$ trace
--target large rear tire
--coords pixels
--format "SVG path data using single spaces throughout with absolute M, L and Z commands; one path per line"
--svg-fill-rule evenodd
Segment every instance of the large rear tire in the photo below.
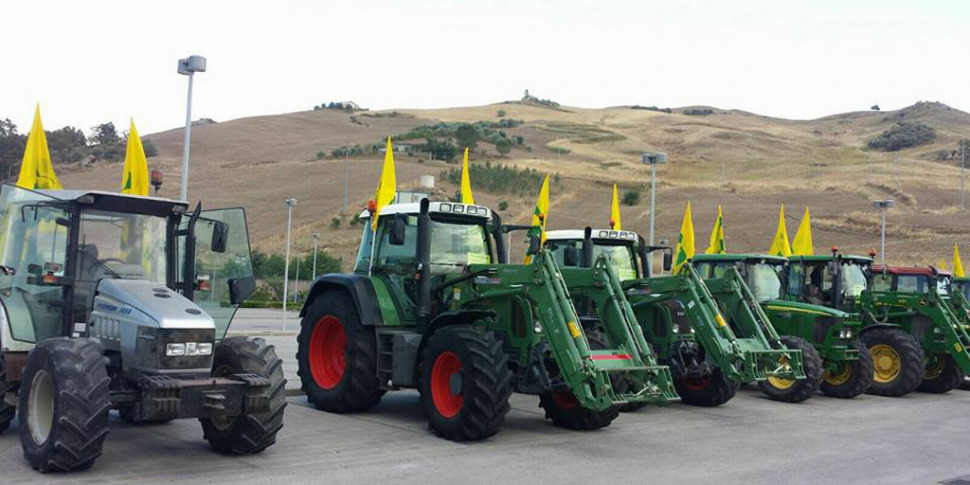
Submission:
M 328 291 L 315 298 L 302 321 L 298 342 L 298 371 L 301 381 L 301 386 L 309 402 L 319 409 L 331 412 L 341 413 L 367 410 L 379 403 L 384 392 L 380 388 L 377 373 L 377 351 L 376 336 L 373 329 L 362 324 L 355 302 L 345 291 Z
M 727 378 L 720 369 L 715 369 L 711 375 L 696 379 L 675 379 L 674 383 L 677 394 L 681 397 L 681 401 L 685 404 L 704 407 L 712 407 L 721 405 L 732 399 L 740 387 L 740 382 L 734 382 Z
M 925 369 L 922 382 L 917 389 L 922 392 L 942 394 L 948 392 L 961 384 L 965 377 L 953 358 L 948 354 L 936 354 L 930 356 L 929 361 Z
M 872 356 L 874 365 L 874 381 L 867 391 L 871 394 L 893 397 L 899 397 L 914 391 L 921 384 L 924 371 L 923 358 L 923 352 L 915 338 L 896 328 L 876 328 L 862 334 L 861 339 Z
M 5 363 L 1 354 L 0 357 L 0 433 L 8 429 L 10 423 L 14 418 L 16 414 L 16 405 L 7 400 L 16 398 L 16 385 L 8 382 L 6 379 L 6 372 Z
M 61 337 L 42 341 L 31 351 L 23 374 L 18 406 L 19 414 L 20 439 L 25 458 L 32 467 L 43 472 L 56 471 L 71 471 L 89 468 L 101 453 L 104 439 L 108 432 L 108 412 L 110 407 L 109 384 L 104 358 L 97 342 L 83 338 L 72 339 Z
M 501 343 L 492 332 L 468 325 L 456 325 L 439 329 L 430 336 L 421 357 L 421 380 L 419 386 L 421 401 L 428 416 L 429 427 L 437 436 L 454 441 L 475 441 L 484 439 L 497 433 L 510 409 L 509 398 L 511 394 L 511 374 L 507 366 L 507 354 L 503 351 Z
M 836 371 L 825 370 L 820 389 L 825 395 L 838 398 L 853 398 L 867 391 L 873 382 L 873 362 L 871 354 L 862 342 L 855 340 L 850 345 L 859 351 L 859 359 L 839 362 Z
M 818 391 L 823 378 L 823 362 L 815 347 L 800 337 L 786 335 L 780 337 L 781 342 L 789 349 L 802 351 L 805 379 L 787 379 L 770 377 L 764 381 L 758 383 L 759 387 L 763 393 L 773 400 L 791 403 L 797 403 L 805 401 L 815 395 Z
M 269 395 L 270 409 L 263 413 L 237 416 L 229 418 L 200 418 L 205 438 L 216 452 L 231 454 L 248 454 L 259 453 L 275 443 L 277 433 L 282 428 L 285 405 L 285 380 L 282 368 L 282 361 L 275 352 L 274 346 L 267 344 L 264 339 L 240 336 L 225 338 L 215 349 L 212 376 L 217 377 L 225 377 L 235 374 L 255 374 L 270 380 Z

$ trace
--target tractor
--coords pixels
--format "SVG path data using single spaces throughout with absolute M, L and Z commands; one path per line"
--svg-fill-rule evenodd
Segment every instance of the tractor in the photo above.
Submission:
M 41 472 L 88 469 L 100 454 L 109 428 L 109 409 L 133 423 L 158 423 L 180 418 L 199 418 L 205 438 L 216 452 L 239 454 L 260 452 L 273 444 L 282 423 L 285 395 L 281 363 L 272 346 L 257 338 L 224 336 L 239 303 L 253 291 L 254 284 L 245 215 L 242 209 L 202 211 L 200 204 L 190 213 L 186 202 L 95 191 L 34 191 L 3 184 L 0 190 L 0 339 L 0 429 L 6 429 L 16 413 L 26 462 Z
M 511 392 L 539 395 L 539 405 L 555 426 L 577 430 L 597 429 L 611 424 L 623 404 L 643 402 L 661 405 L 677 398 L 667 367 L 658 365 L 618 292 L 619 284 L 612 269 L 587 270 L 599 289 L 590 296 L 600 304 L 600 333 L 584 330 L 554 258 L 541 246 L 538 236 L 530 237 L 529 264 L 508 264 L 500 215 L 483 206 L 446 202 L 432 202 L 425 198 L 418 203 L 396 203 L 360 214 L 365 226 L 353 274 L 325 274 L 313 282 L 302 310 L 297 359 L 301 384 L 309 402 L 321 410 L 337 413 L 362 411 L 377 405 L 386 391 L 416 387 L 428 418 L 429 429 L 440 437 L 455 441 L 481 440 L 497 433 L 509 408 Z M 376 231 L 372 229 L 372 217 L 377 217 Z
M 808 399 L 813 391 L 803 365 L 803 351 L 787 346 L 777 334 L 736 273 L 705 283 L 688 263 L 680 273 L 669 276 L 651 276 L 646 254 L 658 250 L 664 251 L 664 270 L 670 270 L 671 248 L 648 246 L 636 232 L 588 228 L 584 230 L 549 231 L 547 244 L 563 267 L 562 271 L 572 293 L 577 285 L 572 275 L 577 267 L 587 268 L 594 259 L 605 258 L 611 261 L 623 281 L 622 286 L 645 336 L 663 363 L 670 366 L 677 391 L 683 403 L 701 406 L 717 406 L 730 400 L 743 382 L 756 382 L 771 399 L 793 402 Z M 725 319 L 717 304 L 728 302 L 738 311 L 734 319 Z M 776 386 L 775 381 L 794 384 Z
M 805 301 L 793 301 L 788 298 L 788 287 L 796 285 L 797 277 L 788 277 L 786 258 L 760 254 L 721 254 L 717 255 L 700 255 L 694 258 L 694 264 L 705 278 L 717 277 L 730 270 L 737 270 L 750 288 L 755 301 L 759 303 L 777 330 L 786 340 L 795 339 L 810 348 L 807 352 L 813 354 L 814 367 L 818 369 L 818 389 L 828 396 L 842 398 L 853 398 L 867 391 L 873 382 L 872 360 L 859 338 L 860 324 L 850 318 L 846 312 Z

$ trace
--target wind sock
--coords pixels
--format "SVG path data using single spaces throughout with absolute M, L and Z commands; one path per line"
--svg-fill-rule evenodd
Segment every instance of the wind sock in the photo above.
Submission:
M 546 236 L 546 230 L 547 216 L 549 208 L 549 175 L 546 175 L 540 190 L 534 211 L 531 224 L 533 227 L 529 232 L 529 237 L 538 236 L 540 239 L 540 246 L 545 244 Z M 531 263 L 531 255 L 527 254 L 525 258 L 525 264 Z
M 468 149 L 466 146 L 464 153 L 461 177 L 461 202 L 464 204 L 475 204 L 471 188 L 468 164 Z
M 779 218 L 778 227 L 771 246 L 768 252 L 771 255 L 781 256 L 786 257 L 791 256 L 791 249 L 787 233 L 784 212 L 784 206 L 782 203 Z
M 143 196 L 149 196 L 149 177 L 147 161 L 142 143 L 132 119 L 128 137 L 122 182 L 122 193 L 127 194 Z
M 38 102 L 36 108 L 31 130 L 28 137 L 19 175 L 16 186 L 32 190 L 39 190 L 48 189 L 59 190 L 64 189 L 56 176 L 52 164 L 45 133 L 42 124 Z
M 614 230 L 622 230 L 618 192 L 616 184 L 613 184 L 613 194 L 611 210 L 610 223 L 610 228 Z
M 965 277 L 965 275 L 957 244 L 954 245 L 953 262 L 953 277 Z
M 380 180 L 375 194 L 374 203 L 374 210 L 372 216 L 372 231 L 376 231 L 379 215 L 383 207 L 387 206 L 393 201 L 396 194 L 396 180 L 392 141 L 388 136 L 385 157 Z
M 705 251 L 706 254 L 726 254 L 726 248 L 724 236 L 723 219 L 722 209 L 719 204 L 717 210 L 717 215 L 712 233 L 711 235 L 709 247 Z
M 805 212 L 797 230 L 792 246 L 792 254 L 798 256 L 814 255 L 809 208 L 806 207 Z
M 675 257 L 672 273 L 677 274 L 691 257 L 695 256 L 694 232 L 691 213 L 691 203 L 688 201 L 679 236 L 677 245 L 674 253 Z

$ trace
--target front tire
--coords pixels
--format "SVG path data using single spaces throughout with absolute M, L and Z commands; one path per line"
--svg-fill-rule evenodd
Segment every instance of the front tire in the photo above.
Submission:
M 25 458 L 33 468 L 43 472 L 56 471 L 73 471 L 89 468 L 101 453 L 104 439 L 108 432 L 108 412 L 110 407 L 109 382 L 104 359 L 99 344 L 90 339 L 53 338 L 41 342 L 31 351 L 23 374 L 18 406 L 20 410 L 19 414 L 20 438 Z
M 951 355 L 947 354 L 936 354 L 930 356 L 929 362 L 925 369 L 923 379 L 920 386 L 916 389 L 922 392 L 942 394 L 948 392 L 961 384 L 965 377 Z
M 871 394 L 893 397 L 899 397 L 914 391 L 921 384 L 924 371 L 923 358 L 923 352 L 915 338 L 896 328 L 876 328 L 862 334 L 861 339 L 873 358 L 874 368 L 874 381 L 867 392 Z
M 270 406 L 268 412 L 223 418 L 200 418 L 205 438 L 216 452 L 231 454 L 246 454 L 259 453 L 275 443 L 278 431 L 282 428 L 285 404 L 285 380 L 282 368 L 282 360 L 276 355 L 274 347 L 261 338 L 239 337 L 229 337 L 221 341 L 215 350 L 212 373 L 214 377 L 225 377 L 235 374 L 255 374 L 270 380 L 269 394 Z
M 677 394 L 681 397 L 681 401 L 685 404 L 704 407 L 713 407 L 721 405 L 732 399 L 740 387 L 740 382 L 734 382 L 727 378 L 720 369 L 715 369 L 711 375 L 695 379 L 675 379 L 674 383 Z
M 853 398 L 866 392 L 873 382 L 873 362 L 871 354 L 862 342 L 857 340 L 852 342 L 851 346 L 859 351 L 859 359 L 850 361 L 843 361 L 838 363 L 836 372 L 825 370 L 820 389 L 826 395 L 838 398 Z
M 771 377 L 758 383 L 759 387 L 770 399 L 783 402 L 794 403 L 802 402 L 817 394 L 823 378 L 823 365 L 821 357 L 815 348 L 805 340 L 799 337 L 786 335 L 780 337 L 781 342 L 789 349 L 802 351 L 805 379 L 788 379 Z
M 328 291 L 315 298 L 302 321 L 298 342 L 298 371 L 301 381 L 301 386 L 309 402 L 321 410 L 337 413 L 364 411 L 378 404 L 384 392 L 380 388 L 377 372 L 377 344 L 374 329 L 362 325 L 355 302 L 345 291 Z

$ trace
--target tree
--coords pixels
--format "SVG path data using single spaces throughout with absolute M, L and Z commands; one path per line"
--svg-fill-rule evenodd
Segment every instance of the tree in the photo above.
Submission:
M 455 131 L 455 139 L 459 147 L 472 149 L 476 148 L 478 140 L 481 138 L 479 131 L 472 125 L 466 123 L 459 126 Z
M 147 158 L 155 157 L 158 153 L 157 149 L 151 140 L 143 139 L 142 142 L 144 151 Z
M 121 138 L 112 122 L 108 122 L 92 127 L 92 134 L 89 140 L 92 144 L 99 145 L 116 145 L 121 142 Z
M 878 104 L 874 105 L 869 108 L 874 111 L 880 111 L 880 108 Z
M 623 205 L 632 206 L 637 205 L 640 201 L 641 195 L 639 191 L 632 190 L 628 190 L 623 194 L 622 201 Z
M 506 112 L 505 110 L 499 109 L 497 112 L 497 116 L 501 118 L 506 116 Z
M 15 168 L 18 166 L 22 159 L 27 137 L 18 133 L 16 125 L 10 119 L 2 119 L 0 122 L 0 176 L 4 177 L 9 173 L 16 177 Z
M 496 151 L 503 157 L 508 154 L 511 150 L 512 145 L 511 141 L 506 138 L 501 138 L 495 145 Z

